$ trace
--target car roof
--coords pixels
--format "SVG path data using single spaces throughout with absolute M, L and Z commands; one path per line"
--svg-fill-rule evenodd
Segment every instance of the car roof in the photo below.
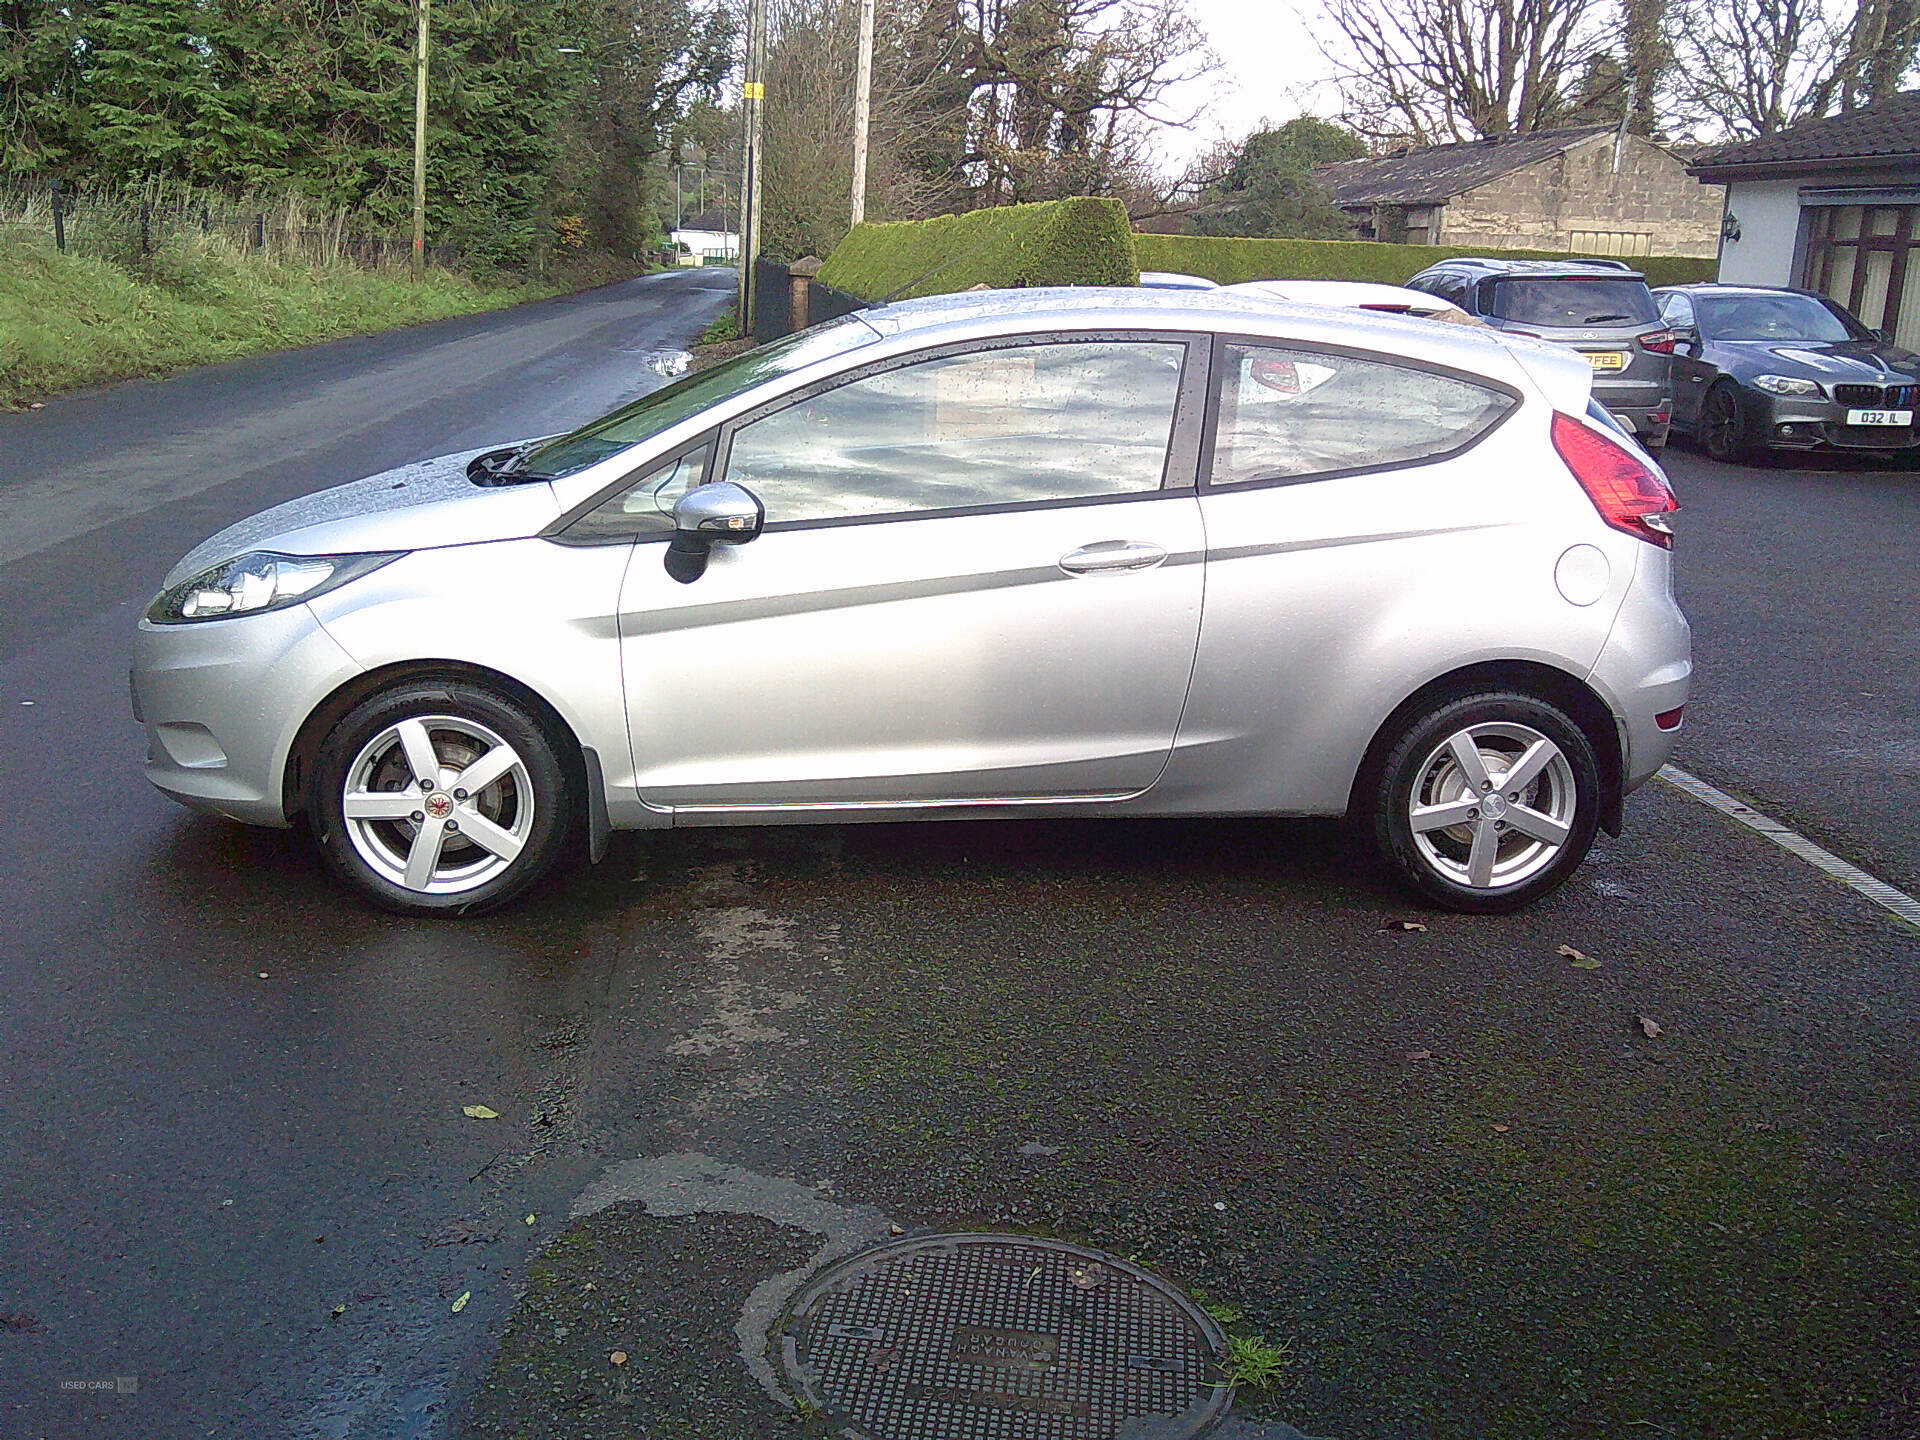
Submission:
M 1573 373 L 1590 385 L 1590 364 L 1565 348 L 1479 326 L 1455 326 L 1410 316 L 1233 294 L 1224 288 L 1204 291 L 1075 287 L 970 291 L 898 302 L 857 312 L 857 318 L 895 348 L 1053 330 L 1150 330 L 1243 333 L 1287 341 L 1371 349 L 1478 373 L 1501 374 L 1517 366 L 1554 393 Z
M 1624 261 L 1600 258 L 1540 259 L 1500 259 L 1489 257 L 1451 257 L 1437 262 L 1421 273 L 1454 268 L 1478 271 L 1490 275 L 1512 274 L 1542 277 L 1565 276 L 1611 276 L 1644 279 L 1642 274 Z
M 1677 292 L 1685 293 L 1690 295 L 1708 293 L 1731 296 L 1796 295 L 1809 295 L 1813 292 L 1793 287 L 1726 284 L 1711 282 L 1696 282 L 1660 287 L 1659 293 L 1667 294 Z

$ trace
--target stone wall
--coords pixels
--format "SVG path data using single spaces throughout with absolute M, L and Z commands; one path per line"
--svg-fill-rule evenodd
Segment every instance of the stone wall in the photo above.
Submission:
M 1436 244 L 1560 250 L 1579 248 L 1589 253 L 1713 256 L 1717 251 L 1722 205 L 1722 187 L 1702 184 L 1688 175 L 1680 158 L 1640 137 L 1627 136 L 1618 173 L 1613 170 L 1614 136 L 1601 135 L 1454 198 L 1442 210 Z M 1595 235 L 1624 237 L 1617 251 L 1590 238 Z

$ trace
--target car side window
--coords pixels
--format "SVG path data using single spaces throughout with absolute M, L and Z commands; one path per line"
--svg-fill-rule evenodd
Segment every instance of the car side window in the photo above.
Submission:
M 769 525 L 1153 492 L 1162 484 L 1186 348 L 1183 342 L 1099 340 L 1026 344 L 919 360 L 824 391 L 738 428 L 732 439 L 725 478 L 751 489 L 765 503 Z
M 1430 287 L 1435 294 L 1464 310 L 1471 310 L 1469 288 L 1464 280 L 1452 275 L 1442 275 Z
M 674 503 L 685 491 L 704 482 L 711 450 L 710 443 L 698 447 L 653 466 L 594 509 L 578 517 L 559 534 L 568 542 L 589 544 L 613 543 L 673 533 L 672 511 Z
M 1670 327 L 1683 328 L 1693 328 L 1696 324 L 1695 312 L 1691 299 L 1685 295 L 1676 293 L 1666 297 L 1661 314 L 1662 321 Z
M 1351 471 L 1416 463 L 1459 451 L 1492 428 L 1516 403 L 1509 395 L 1462 378 L 1372 359 L 1229 342 L 1225 344 L 1209 485 L 1216 488 L 1275 481 L 1296 481 Z

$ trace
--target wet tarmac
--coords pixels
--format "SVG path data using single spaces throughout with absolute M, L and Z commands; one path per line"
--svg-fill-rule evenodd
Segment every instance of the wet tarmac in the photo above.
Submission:
M 465 924 L 419 924 L 369 912 L 326 883 L 303 838 L 190 817 L 145 785 L 124 682 L 129 628 L 165 568 L 203 534 L 262 505 L 425 454 L 565 426 L 653 383 L 638 354 L 690 340 L 726 302 L 728 277 L 691 273 L 510 312 L 77 396 L 0 422 L 0 759 L 10 788 L 0 811 L 0 1435 L 52 1437 L 797 1434 L 741 1358 L 752 1295 L 820 1249 L 793 1211 L 674 1212 L 638 1191 L 575 1215 L 581 1197 L 671 1156 L 696 1155 L 903 1231 L 1013 1229 L 1090 1245 L 1143 1264 L 1290 1356 L 1275 1389 L 1242 1397 L 1243 1433 L 1331 1436 L 1910 1435 L 1918 1429 L 1920 939 L 1803 865 L 1660 786 L 1631 802 L 1628 826 L 1563 893 L 1522 917 L 1466 921 L 1413 908 L 1332 823 L 934 824 L 618 837 L 602 866 L 561 874 L 518 910 Z M 1914 882 L 1920 475 L 1730 468 L 1679 455 L 1673 465 L 1689 510 L 1680 581 L 1702 662 L 1681 763 L 1801 821 L 1839 854 Z

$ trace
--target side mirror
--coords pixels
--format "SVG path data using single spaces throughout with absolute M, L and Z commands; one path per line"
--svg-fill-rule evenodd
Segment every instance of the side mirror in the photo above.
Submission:
M 681 583 L 690 583 L 703 575 L 714 544 L 743 544 L 759 536 L 764 524 L 764 506 L 757 496 L 742 486 L 724 480 L 695 487 L 681 495 L 673 507 L 674 535 L 664 559 L 668 574 Z
M 1894 343 L 1892 327 L 1883 327 L 1872 331 L 1873 338 L 1877 341 L 1888 344 Z

